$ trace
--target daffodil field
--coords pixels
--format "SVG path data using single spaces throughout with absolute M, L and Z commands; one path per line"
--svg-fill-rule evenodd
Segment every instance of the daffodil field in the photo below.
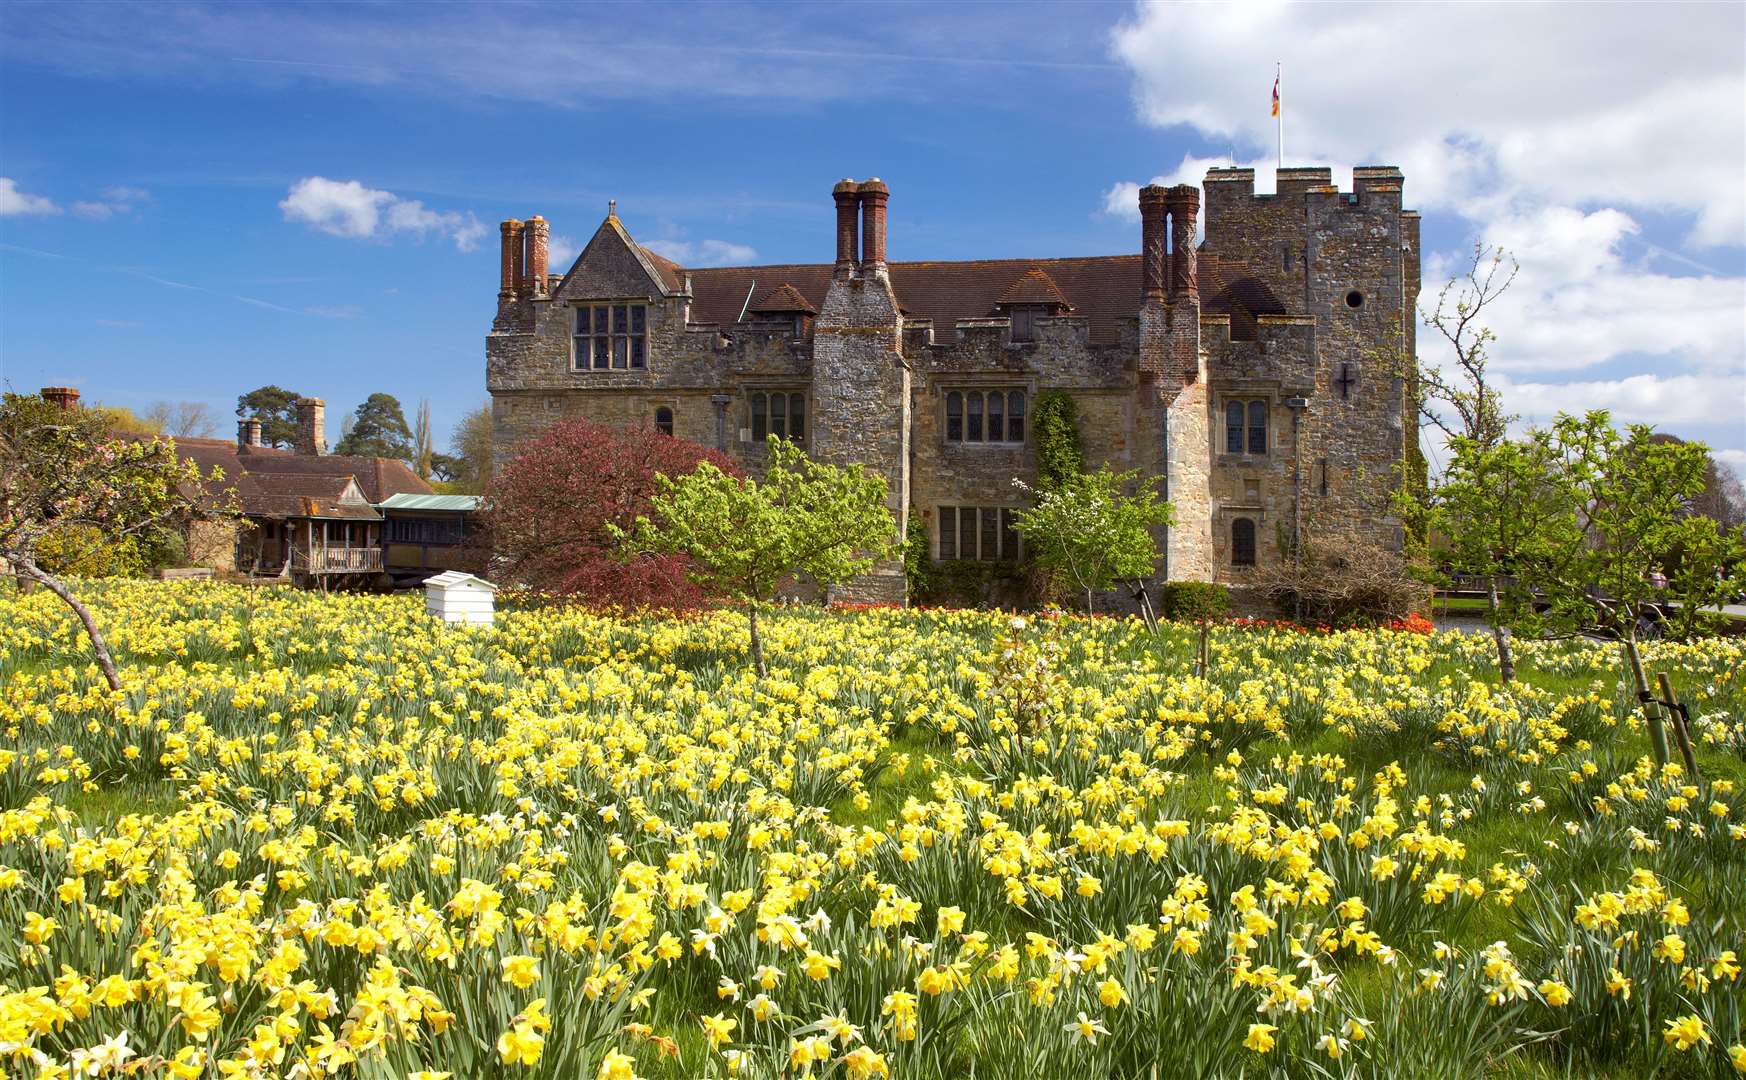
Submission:
M 1136 621 L 943 612 L 778 610 L 764 621 L 771 676 L 754 676 L 741 612 L 623 619 L 557 607 L 501 611 L 493 628 L 450 628 L 424 615 L 421 599 L 117 581 L 80 583 L 116 651 L 127 690 L 110 696 L 71 614 L 47 592 L 0 601 L 0 1075 L 26 1077 L 912 1077 L 916 1078 L 1724 1076 L 1746 1071 L 1746 651 L 1735 639 L 1647 647 L 1690 706 L 1701 779 L 1655 765 L 1614 648 L 1590 641 L 1518 642 L 1524 682 L 1499 690 L 1486 638 L 1379 631 L 1318 634 L 1257 625 L 1215 628 L 1206 678 L 1193 676 L 1193 631 L 1167 628 L 1161 643 Z

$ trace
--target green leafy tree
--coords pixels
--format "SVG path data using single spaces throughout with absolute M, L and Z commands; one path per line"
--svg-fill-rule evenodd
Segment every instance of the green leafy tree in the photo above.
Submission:
M 93 410 L 64 408 L 38 397 L 6 393 L 0 400 L 0 555 L 21 579 L 46 586 L 76 613 L 90 641 L 99 667 L 112 692 L 122 689 L 114 662 L 94 615 L 59 577 L 41 565 L 42 559 L 103 545 L 119 550 L 156 540 L 187 520 L 219 513 L 208 500 L 197 501 L 206 481 L 222 479 L 217 471 L 204 478 L 195 464 L 179 459 L 168 439 L 115 438 L 106 415 Z
M 823 586 L 846 582 L 892 552 L 897 527 L 886 505 L 886 482 L 858 464 L 843 468 L 813 461 L 791 444 L 772 435 L 768 441 L 770 463 L 763 482 L 731 476 L 706 461 L 683 477 L 659 476 L 649 516 L 639 516 L 630 531 L 607 525 L 626 555 L 647 553 L 685 555 L 690 561 L 689 577 L 706 591 L 733 595 L 746 605 L 753 662 L 760 677 L 768 674 L 758 622 L 758 607 L 772 599 L 779 584 L 790 575 L 806 574 Z
M 262 425 L 261 438 L 264 446 L 292 449 L 296 446 L 300 430 L 298 403 L 303 395 L 274 385 L 267 385 L 238 396 L 238 416 L 260 420 Z
M 1537 588 L 1549 607 L 1546 620 L 1553 629 L 1598 634 L 1618 641 L 1645 712 L 1657 762 L 1667 762 L 1668 737 L 1644 670 L 1637 642 L 1668 611 L 1678 627 L 1692 633 L 1721 618 L 1716 607 L 1737 591 L 1741 540 L 1721 532 L 1713 519 L 1689 512 L 1691 503 L 1703 494 L 1708 450 L 1701 444 L 1658 440 L 1648 427 L 1634 424 L 1621 436 L 1605 411 L 1597 411 L 1580 418 L 1561 414 L 1549 440 L 1560 461 L 1556 481 L 1575 521 L 1574 539 L 1522 566 L 1527 585 Z M 1681 569 L 1662 588 L 1656 580 L 1677 553 L 1684 553 Z
M 334 450 L 340 455 L 390 458 L 412 462 L 416 453 L 413 436 L 398 400 L 390 394 L 378 392 L 372 394 L 355 410 L 350 427 Z
M 1038 487 L 1045 492 L 1059 490 L 1084 471 L 1084 461 L 1077 423 L 1076 407 L 1071 396 L 1061 391 L 1049 390 L 1038 395 L 1033 415 L 1033 428 L 1037 447 Z
M 1561 460 L 1549 433 L 1531 433 L 1526 439 L 1486 442 L 1460 435 L 1450 440 L 1451 459 L 1442 481 L 1425 502 L 1403 492 L 1402 510 L 1410 525 L 1419 524 L 1427 534 L 1439 538 L 1439 560 L 1454 571 L 1478 577 L 1487 584 L 1487 620 L 1494 640 L 1500 680 L 1512 682 L 1516 670 L 1509 632 L 1534 619 L 1536 595 L 1517 570 L 1544 563 L 1560 549 L 1579 542 L 1579 520 L 1559 479 Z
M 432 471 L 446 483 L 451 494 L 478 494 L 483 492 L 492 472 L 493 444 L 493 419 L 489 405 L 473 409 L 464 415 L 452 433 L 449 454 L 433 454 Z
M 1058 489 L 1039 492 L 1035 506 L 1016 515 L 1015 524 L 1040 567 L 1063 574 L 1085 593 L 1087 612 L 1092 610 L 1094 592 L 1109 589 L 1119 581 L 1139 581 L 1153 574 L 1156 551 L 1151 529 L 1172 524 L 1172 507 L 1146 485 L 1137 483 L 1139 470 L 1117 473 L 1104 466 L 1098 472 L 1074 474 Z M 1131 486 L 1139 492 L 1131 496 L 1124 493 Z

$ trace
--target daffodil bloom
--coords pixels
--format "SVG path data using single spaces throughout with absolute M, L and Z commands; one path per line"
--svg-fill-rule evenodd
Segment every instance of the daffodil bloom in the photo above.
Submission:
M 1089 1043 L 1096 1044 L 1098 1034 L 1109 1034 L 1108 1029 L 1102 1026 L 1100 1022 L 1088 1018 L 1082 1010 L 1079 1014 L 1076 1021 L 1065 1026 L 1064 1030 L 1071 1032 Z
M 1689 1015 L 1666 1021 L 1665 1041 L 1679 1051 L 1684 1052 L 1699 1044 L 1707 1045 L 1711 1044 L 1711 1038 L 1700 1018 L 1695 1015 Z
M 1246 1048 L 1257 1053 L 1265 1053 L 1271 1051 L 1275 1045 L 1274 1033 L 1278 1030 L 1276 1026 L 1263 1023 L 1253 1023 L 1248 1026 L 1248 1031 L 1243 1044 Z

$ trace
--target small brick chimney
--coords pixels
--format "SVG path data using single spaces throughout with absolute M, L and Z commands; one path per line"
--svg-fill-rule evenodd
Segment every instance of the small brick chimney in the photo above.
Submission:
M 73 409 L 78 407 L 80 396 L 80 391 L 72 387 L 43 387 L 40 392 L 41 397 L 50 403 L 65 409 Z
M 325 405 L 321 399 L 306 397 L 298 400 L 299 431 L 296 448 L 296 453 L 307 456 L 319 456 L 326 453 L 324 422 Z
M 1149 185 L 1140 189 L 1138 197 L 1142 224 L 1142 304 L 1161 303 L 1165 298 L 1171 275 L 1167 245 L 1167 189 L 1159 185 Z
M 1184 184 L 1171 187 L 1165 193 L 1166 205 L 1170 220 L 1172 238 L 1171 242 L 1173 266 L 1170 281 L 1171 299 L 1199 303 L 1198 274 L 1196 251 L 1196 233 L 1200 199 L 1199 189 L 1193 185 Z
M 252 449 L 262 447 L 262 423 L 258 418 L 250 417 L 238 417 L 237 446 L 239 453 L 245 453 Z
M 846 178 L 834 185 L 832 193 L 836 208 L 836 256 L 834 274 L 837 278 L 846 279 L 853 274 L 859 262 L 857 216 L 859 196 L 859 187 L 854 180 Z
M 548 249 L 549 225 L 543 217 L 535 215 L 525 223 L 527 272 L 529 293 L 534 296 L 546 297 L 548 289 Z
M 858 189 L 862 212 L 862 248 L 860 265 L 862 272 L 881 275 L 886 273 L 886 211 L 890 188 L 881 180 L 875 177 L 860 184 Z
M 522 273 L 522 261 L 521 240 L 523 225 L 519 220 L 510 219 L 501 223 L 501 263 L 499 300 L 504 301 L 512 299 L 517 294 Z

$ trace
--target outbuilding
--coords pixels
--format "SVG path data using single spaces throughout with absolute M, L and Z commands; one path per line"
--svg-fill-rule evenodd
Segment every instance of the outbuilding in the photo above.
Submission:
M 496 586 L 472 574 L 451 570 L 431 577 L 425 581 L 427 613 L 452 623 L 491 625 L 494 619 L 494 597 Z

